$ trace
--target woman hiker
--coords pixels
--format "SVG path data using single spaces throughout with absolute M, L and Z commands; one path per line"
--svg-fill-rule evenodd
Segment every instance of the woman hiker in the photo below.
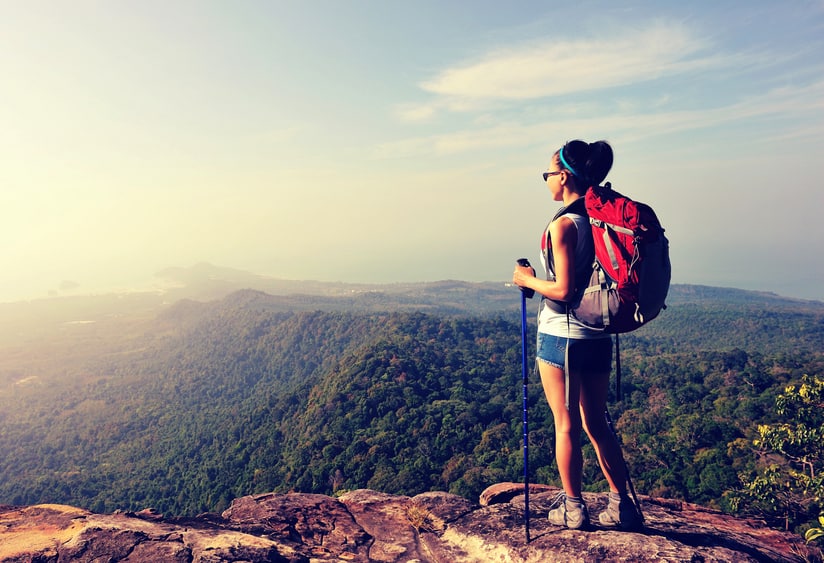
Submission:
M 512 282 L 541 294 L 537 340 L 537 361 L 543 388 L 554 418 L 556 460 L 563 487 L 556 508 L 551 509 L 548 516 L 550 523 L 575 529 L 589 526 L 589 514 L 581 496 L 583 461 L 580 437 L 583 428 L 593 444 L 601 468 L 610 488 L 608 508 L 598 516 L 602 525 L 630 529 L 638 528 L 642 522 L 627 492 L 626 470 L 619 444 L 605 417 L 608 388 L 612 357 L 612 340 L 610 335 L 588 328 L 566 312 L 565 304 L 576 299 L 576 288 L 586 286 L 595 256 L 589 223 L 584 206 L 584 198 L 588 187 L 602 183 L 613 165 L 612 147 L 605 141 L 590 143 L 574 139 L 553 154 L 548 170 L 542 174 L 553 200 L 564 203 L 542 237 L 542 253 L 547 279 L 536 278 L 533 268 L 516 266 Z M 567 390 L 566 357 L 569 362 Z

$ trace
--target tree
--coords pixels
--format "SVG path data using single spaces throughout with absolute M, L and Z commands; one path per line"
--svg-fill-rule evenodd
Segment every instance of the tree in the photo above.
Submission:
M 800 524 L 809 527 L 809 520 L 819 514 L 824 498 L 824 379 L 804 375 L 799 385 L 788 385 L 776 399 L 776 412 L 783 421 L 773 424 L 758 425 L 758 437 L 753 442 L 761 457 L 761 466 L 756 477 L 745 481 L 744 498 L 752 500 L 768 519 L 782 520 L 786 529 L 794 528 Z

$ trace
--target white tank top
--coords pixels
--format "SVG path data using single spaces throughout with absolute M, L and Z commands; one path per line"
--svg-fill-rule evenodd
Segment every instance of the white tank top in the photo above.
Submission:
M 579 339 L 586 339 L 608 337 L 604 332 L 592 329 L 584 325 L 573 316 L 562 312 L 557 312 L 550 307 L 547 298 L 543 298 L 540 305 L 538 320 L 538 332 L 555 336 Z M 588 218 L 579 214 L 567 213 L 560 216 L 571 219 L 576 227 L 577 239 L 575 258 L 576 279 L 580 279 L 579 273 L 591 270 L 594 253 L 590 227 Z M 547 279 L 554 280 L 555 276 L 546 258 L 549 253 L 541 252 L 541 261 L 547 274 Z M 548 227 L 543 236 L 542 245 L 550 244 L 547 234 Z

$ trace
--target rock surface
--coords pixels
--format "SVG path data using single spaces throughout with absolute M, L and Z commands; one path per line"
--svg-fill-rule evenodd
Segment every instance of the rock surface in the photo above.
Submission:
M 767 529 L 761 521 L 733 517 L 688 503 L 641 497 L 647 524 L 642 532 L 620 532 L 595 526 L 587 531 L 573 531 L 550 525 L 545 518 L 558 489 L 538 485 L 530 487 L 530 542 L 525 541 L 523 485 L 503 482 L 484 491 L 480 505 L 448 493 L 430 492 L 411 497 L 389 495 L 367 490 L 354 491 L 337 498 L 311 494 L 261 494 L 239 498 L 221 515 L 206 514 L 191 519 L 165 518 L 149 509 L 136 513 L 97 514 L 65 505 L 0 506 L 0 561 L 5 562 L 305 562 L 342 561 L 365 562 L 599 562 L 604 561 L 655 562 L 793 562 L 821 560 L 821 552 L 805 544 L 799 536 Z M 606 495 L 585 493 L 584 498 L 595 517 L 606 506 Z

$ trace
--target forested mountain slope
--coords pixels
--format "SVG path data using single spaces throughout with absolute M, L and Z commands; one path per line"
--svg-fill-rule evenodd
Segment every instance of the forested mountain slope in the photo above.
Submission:
M 286 297 L 245 290 L 213 302 L 183 301 L 137 321 L 73 326 L 67 344 L 35 358 L 17 346 L 0 363 L 0 504 L 61 502 L 105 512 L 151 506 L 165 513 L 180 515 L 222 510 L 233 497 L 271 490 L 333 493 L 362 487 L 405 494 L 441 489 L 473 497 L 492 482 L 522 478 L 520 334 L 517 291 L 503 287 L 494 299 L 507 305 L 471 314 L 478 292 L 466 299 L 466 287 L 450 282 L 450 305 L 442 312 L 433 303 L 426 312 L 413 312 L 385 294 L 359 295 L 351 299 L 385 303 L 360 312 L 353 305 L 312 309 L 315 297 Z M 639 492 L 725 507 L 725 494 L 739 486 L 738 476 L 753 471 L 757 456 L 748 445 L 758 424 L 775 419 L 773 401 L 784 385 L 806 373 L 823 373 L 824 309 L 818 304 L 732 290 L 675 285 L 669 307 L 654 323 L 622 339 L 624 400 L 610 406 Z M 552 459 L 552 428 L 537 378 L 530 390 L 532 480 L 556 483 Z M 604 490 L 591 449 L 587 449 L 586 480 L 594 490 Z

